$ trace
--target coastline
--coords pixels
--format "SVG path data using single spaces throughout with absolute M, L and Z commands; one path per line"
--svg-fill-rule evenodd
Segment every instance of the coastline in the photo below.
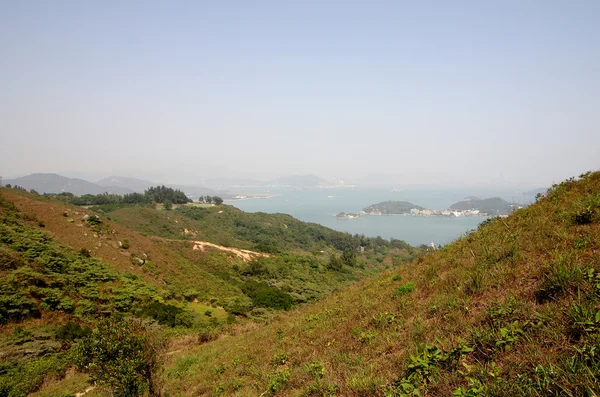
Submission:
M 427 215 L 423 214 L 412 214 L 408 213 L 402 214 L 386 214 L 364 213 L 360 213 L 358 216 L 345 218 L 334 215 L 333 216 L 339 219 L 357 219 L 363 216 L 393 216 L 416 217 L 437 217 L 454 218 L 475 217 L 488 218 L 494 215 L 480 214 L 468 214 L 456 216 L 457 215 L 452 215 L 430 214 Z M 504 215 L 498 215 L 502 217 Z
M 224 202 L 235 202 L 251 200 L 264 199 L 268 199 L 276 197 L 281 196 L 281 194 L 262 194 L 260 195 L 249 195 L 244 197 L 236 198 L 225 199 Z

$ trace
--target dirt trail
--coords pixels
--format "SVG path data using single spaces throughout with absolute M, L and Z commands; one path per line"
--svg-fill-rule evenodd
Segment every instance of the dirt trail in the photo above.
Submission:
M 233 253 L 245 261 L 249 261 L 257 257 L 269 257 L 270 255 L 249 250 L 225 247 L 220 245 L 202 241 L 194 241 L 193 250 L 199 250 L 204 251 L 206 247 L 209 247 Z

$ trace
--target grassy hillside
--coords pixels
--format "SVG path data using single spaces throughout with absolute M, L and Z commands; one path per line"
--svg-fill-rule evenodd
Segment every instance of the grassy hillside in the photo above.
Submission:
M 361 256 L 348 249 L 347 242 L 360 243 L 360 239 L 314 225 L 307 225 L 306 230 L 317 230 L 325 236 L 322 240 L 298 233 L 304 224 L 290 217 L 283 217 L 292 230 L 271 253 L 260 253 L 208 244 L 178 232 L 157 236 L 145 236 L 114 223 L 104 214 L 99 215 L 83 208 L 65 205 L 49 198 L 13 189 L 0 189 L 0 396 L 22 396 L 46 384 L 48 396 L 59 391 L 78 392 L 87 378 L 82 374 L 72 375 L 73 348 L 98 325 L 99 319 L 111 317 L 133 317 L 157 322 L 173 344 L 195 344 L 197 339 L 210 340 L 221 334 L 237 333 L 248 327 L 257 327 L 280 311 L 288 310 L 296 305 L 327 296 L 343 285 L 379 271 L 409 257 L 416 251 L 398 242 L 393 246 L 382 240 Z M 167 225 L 178 231 L 178 217 L 183 221 L 198 222 L 193 208 L 180 212 L 138 207 L 142 214 L 148 210 L 161 221 L 161 230 Z M 218 226 L 224 216 L 211 225 L 222 237 L 234 232 L 229 228 L 235 221 Z M 216 216 L 233 212 L 236 219 L 243 219 L 244 213 L 236 209 L 223 207 L 212 212 Z M 239 247 L 254 245 L 254 236 L 248 236 Z M 329 236 L 337 237 L 346 251 L 336 249 L 337 240 Z M 330 262 L 334 257 L 339 266 L 331 269 Z M 313 248 L 315 252 L 306 251 L 304 247 Z
M 507 217 L 487 221 L 478 230 L 444 248 L 424 255 L 409 263 L 398 263 L 408 251 L 373 240 L 366 256 L 354 258 L 336 248 L 336 233 L 301 244 L 298 236 L 281 239 L 273 253 L 257 254 L 248 262 L 223 248 L 194 249 L 181 227 L 203 234 L 221 222 L 240 248 L 253 248 L 259 243 L 246 228 L 268 237 L 281 232 L 282 216 L 261 214 L 248 217 L 229 207 L 211 208 L 198 217 L 194 212 L 128 208 L 102 214 L 99 223 L 80 208 L 62 206 L 19 192 L 0 191 L 2 312 L 0 382 L 2 395 L 19 396 L 42 387 L 37 396 L 70 395 L 86 387 L 87 375 L 70 370 L 72 347 L 89 346 L 90 331 L 103 324 L 97 318 L 111 314 L 155 319 L 169 337 L 169 345 L 160 356 L 164 361 L 164 383 L 159 385 L 166 395 L 399 396 L 452 395 L 458 396 L 555 395 L 598 395 L 600 332 L 600 173 L 590 173 L 554 186 L 538 202 Z M 185 281 L 188 272 L 199 282 L 198 268 L 223 283 L 203 281 L 218 292 L 230 287 L 232 295 L 222 294 L 223 309 L 196 289 Z M 107 220 L 110 215 L 123 224 L 133 225 L 123 215 L 149 211 L 137 228 L 171 226 L 171 235 L 145 237 Z M 365 276 L 385 266 L 390 268 L 336 292 L 327 283 L 341 286 L 346 279 Z M 310 294 L 307 290 L 333 292 L 327 298 L 303 305 L 297 305 Z M 256 322 L 234 316 L 244 304 Z M 133 257 L 154 263 L 152 272 L 140 263 Z M 148 258 L 130 252 L 142 246 Z M 359 236 L 340 239 L 355 245 Z M 103 389 L 94 389 L 89 395 L 105 395 Z M 331 270 L 333 257 L 342 269 Z M 119 245 L 127 236 L 128 248 Z M 80 249 L 85 244 L 93 254 Z M 68 221 L 78 211 L 77 220 Z
M 489 395 L 597 395 L 600 391 L 598 383 L 600 335 L 600 172 L 556 185 L 534 205 L 517 211 L 507 218 L 488 221 L 477 231 L 436 252 L 353 286 L 313 305 L 299 308 L 262 328 L 190 348 L 172 355 L 167 368 L 168 379 L 166 387 L 171 395 L 287 395 L 291 396 L 330 395 L 358 396 L 449 395 L 466 396 Z

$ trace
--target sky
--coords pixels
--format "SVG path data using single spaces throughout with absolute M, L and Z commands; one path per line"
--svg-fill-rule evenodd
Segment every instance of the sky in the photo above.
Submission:
M 350 180 L 384 180 L 389 177 L 405 183 L 488 184 L 542 187 L 600 166 L 600 1 L 519 0 L 491 1 L 251 1 L 45 1 L 0 1 L 0 176 L 13 177 L 36 172 L 52 172 L 98 179 L 110 175 L 132 176 L 172 183 L 195 183 L 204 178 L 229 176 L 264 179 L 289 174 L 313 174 Z

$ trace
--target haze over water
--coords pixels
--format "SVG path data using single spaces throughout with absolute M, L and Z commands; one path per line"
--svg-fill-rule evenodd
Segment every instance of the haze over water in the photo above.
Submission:
M 318 223 L 336 230 L 373 237 L 380 236 L 387 239 L 393 238 L 403 240 L 412 245 L 428 244 L 432 241 L 436 244 L 447 244 L 478 226 L 485 218 L 480 216 L 462 217 L 450 217 L 434 216 L 424 217 L 402 216 L 363 216 L 358 219 L 339 220 L 334 216 L 340 212 L 355 213 L 370 205 L 389 200 L 407 201 L 431 209 L 445 209 L 469 195 L 477 195 L 483 198 L 500 196 L 507 200 L 522 203 L 528 203 L 534 198 L 512 191 L 430 188 L 421 188 L 407 189 L 400 192 L 392 192 L 388 189 L 319 188 L 298 190 L 290 189 L 269 189 L 270 193 L 280 195 L 266 199 L 230 200 L 226 202 L 248 212 L 285 213 L 304 221 Z

